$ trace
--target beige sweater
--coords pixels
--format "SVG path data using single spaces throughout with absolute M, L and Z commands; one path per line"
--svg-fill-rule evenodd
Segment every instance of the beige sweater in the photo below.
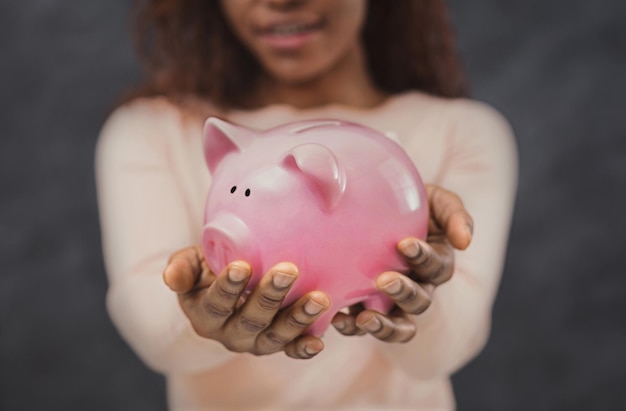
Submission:
M 170 253 L 200 242 L 205 195 L 212 180 L 205 165 L 202 148 L 202 118 L 186 115 L 163 99 L 139 100 L 117 109 L 107 121 L 100 136 L 96 156 L 97 181 L 105 261 L 109 279 L 108 310 L 121 335 L 149 367 L 167 375 L 169 407 L 174 410 L 454 410 L 455 406 L 449 376 L 479 353 L 489 334 L 491 309 L 501 273 L 512 212 L 517 174 L 516 146 L 508 123 L 494 110 L 482 104 L 466 100 L 447 100 L 412 92 L 392 97 L 375 109 L 356 109 L 335 105 L 303 110 L 277 104 L 253 111 L 229 111 L 220 114 L 236 123 L 262 129 L 291 121 L 309 118 L 337 118 L 361 123 L 384 132 L 394 133 L 416 164 L 425 182 L 438 184 L 460 195 L 475 221 L 474 243 L 466 251 L 457 252 L 454 278 L 436 289 L 430 309 L 416 317 L 419 333 L 407 344 L 386 344 L 370 336 L 344 337 L 331 328 L 324 337 L 325 349 L 312 360 L 293 360 L 280 353 L 262 357 L 231 353 L 218 343 L 196 336 L 178 304 L 176 295 L 164 285 L 161 275 Z

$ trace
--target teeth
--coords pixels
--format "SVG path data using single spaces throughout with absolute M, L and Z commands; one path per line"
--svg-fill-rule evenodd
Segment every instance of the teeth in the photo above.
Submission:
M 301 24 L 285 24 L 283 25 L 275 26 L 270 30 L 272 34 L 279 36 L 287 36 L 297 34 L 306 31 L 311 27 L 309 25 Z

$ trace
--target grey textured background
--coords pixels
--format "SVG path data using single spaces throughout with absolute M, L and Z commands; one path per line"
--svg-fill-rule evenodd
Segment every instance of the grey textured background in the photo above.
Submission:
M 494 105 L 511 120 L 519 143 L 521 164 L 519 193 L 505 274 L 495 308 L 492 337 L 482 355 L 454 377 L 460 410 L 626 410 L 626 274 L 624 269 L 626 184 L 626 3 L 622 0 L 452 0 L 451 4 L 475 97 Z M 105 278 L 102 265 L 92 165 L 96 137 L 107 110 L 119 93 L 138 79 L 139 70 L 131 52 L 127 28 L 128 0 L 1 0 L 0 5 L 0 247 L 0 410 L 164 410 L 164 380 L 146 369 L 119 338 L 104 312 Z

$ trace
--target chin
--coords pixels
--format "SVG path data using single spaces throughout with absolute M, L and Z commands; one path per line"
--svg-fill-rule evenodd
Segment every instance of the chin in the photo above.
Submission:
M 305 86 L 315 82 L 323 78 L 326 73 L 324 70 L 312 70 L 310 66 L 299 66 L 298 67 L 284 68 L 280 70 L 269 70 L 269 72 L 274 79 L 279 83 L 291 86 Z
M 282 75 L 274 77 L 276 81 L 282 84 L 295 87 L 304 86 L 315 82 L 320 76 L 304 76 L 292 73 L 292 75 Z

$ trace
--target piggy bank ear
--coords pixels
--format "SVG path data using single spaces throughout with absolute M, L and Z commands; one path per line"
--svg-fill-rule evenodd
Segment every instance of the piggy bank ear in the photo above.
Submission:
M 211 117 L 205 122 L 204 131 L 204 153 L 206 162 L 211 173 L 213 173 L 224 157 L 230 153 L 241 151 L 251 142 L 254 137 L 254 132 L 244 127 L 232 124 L 215 117 Z
M 305 178 L 307 183 L 322 200 L 324 205 L 327 210 L 332 210 L 339 202 L 345 191 L 346 185 L 345 171 L 333 153 L 326 147 L 322 145 L 313 143 L 298 145 L 292 149 L 282 157 L 282 166 L 291 171 L 302 174 Z

